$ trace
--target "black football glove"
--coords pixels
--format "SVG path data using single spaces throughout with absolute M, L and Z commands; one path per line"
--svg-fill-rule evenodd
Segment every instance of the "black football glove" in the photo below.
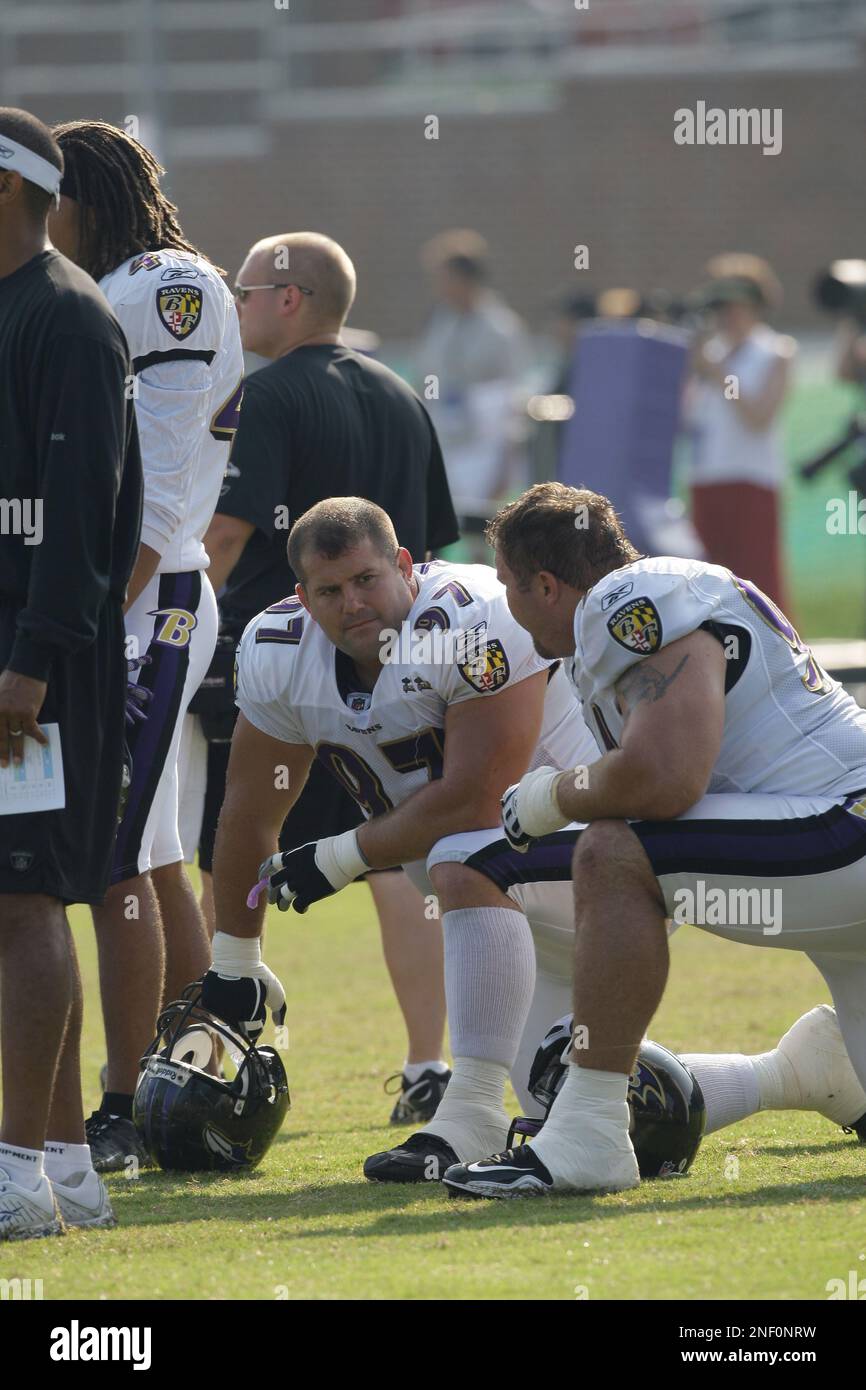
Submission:
M 274 1022 L 282 1026 L 286 1015 L 286 1001 L 284 988 L 278 978 L 260 959 L 260 943 L 258 939 L 240 939 L 218 931 L 213 938 L 213 964 L 202 979 L 201 1007 L 223 1021 L 232 1029 L 254 1043 L 263 1031 L 268 1006 L 272 1011 Z
M 277 905 L 280 911 L 287 911 L 291 905 L 298 913 L 305 913 L 311 904 L 339 891 L 365 872 L 368 866 L 357 846 L 357 832 L 353 830 L 341 835 L 310 842 L 288 852 L 275 854 L 264 861 L 259 870 L 259 879 L 268 885 L 268 903 Z

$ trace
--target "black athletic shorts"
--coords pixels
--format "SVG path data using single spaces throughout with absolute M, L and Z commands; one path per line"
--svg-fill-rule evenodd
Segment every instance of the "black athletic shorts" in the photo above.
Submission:
M 279 839 L 280 850 L 286 851 L 309 841 L 339 834 L 358 827 L 364 820 L 363 813 L 346 791 L 318 760 L 314 759 L 304 790 L 284 823 Z M 199 868 L 211 873 L 216 828 L 224 796 L 230 746 L 229 741 L 208 743 L 207 779 L 203 817 L 199 843 Z
M 66 801 L 64 809 L 0 817 L 0 894 L 47 894 L 66 902 L 101 903 L 106 895 L 113 857 L 124 754 L 126 668 L 122 606 L 119 600 L 108 599 L 102 608 L 96 639 L 75 655 L 58 655 L 53 663 L 46 698 L 38 717 L 40 724 L 59 723 Z M 15 637 L 15 621 L 21 604 L 0 598 L 0 670 L 6 665 Z

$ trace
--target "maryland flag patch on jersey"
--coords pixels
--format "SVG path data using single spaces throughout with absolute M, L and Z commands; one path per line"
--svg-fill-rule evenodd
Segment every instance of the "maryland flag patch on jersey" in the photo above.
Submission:
M 608 630 L 615 641 L 628 650 L 643 655 L 648 655 L 658 650 L 662 643 L 662 624 L 660 615 L 649 597 L 638 597 L 619 608 L 607 621 Z
M 158 289 L 156 293 L 158 316 L 165 327 L 177 340 L 184 340 L 196 329 L 202 317 L 202 292 L 199 286 L 184 284 L 173 284 Z
M 502 644 L 497 638 L 487 641 L 484 651 L 469 660 L 458 664 L 459 673 L 466 683 L 482 694 L 497 690 L 506 684 L 510 675 L 510 667 L 506 653 Z

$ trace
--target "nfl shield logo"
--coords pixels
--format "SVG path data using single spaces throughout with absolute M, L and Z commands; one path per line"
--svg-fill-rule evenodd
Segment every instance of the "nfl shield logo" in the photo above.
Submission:
M 176 284 L 157 289 L 157 309 L 161 321 L 168 331 L 179 341 L 188 337 L 198 325 L 202 316 L 202 292 L 200 286 L 185 284 Z
M 24 850 L 17 851 L 11 851 L 9 857 L 11 866 L 14 871 L 23 873 L 29 871 L 35 860 L 35 852 Z

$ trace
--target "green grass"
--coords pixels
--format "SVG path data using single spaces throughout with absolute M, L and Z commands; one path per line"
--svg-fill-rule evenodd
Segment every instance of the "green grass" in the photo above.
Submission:
M 45 1299 L 571 1299 L 584 1286 L 590 1299 L 824 1299 L 827 1279 L 866 1273 L 866 1150 L 812 1114 L 760 1114 L 706 1141 L 687 1179 L 651 1183 L 623 1196 L 496 1203 L 453 1202 L 440 1190 L 367 1185 L 359 1174 L 364 1156 L 393 1142 L 382 1081 L 404 1055 L 401 1025 L 385 974 L 368 890 L 358 885 L 301 918 L 272 915 L 266 956 L 290 990 L 290 1047 L 285 1057 L 294 1102 L 284 1131 L 259 1170 L 249 1178 L 171 1177 L 157 1172 L 109 1179 L 120 1225 L 112 1232 L 71 1233 L 62 1239 L 0 1247 L 0 1278 L 42 1278 Z M 804 958 L 790 951 L 746 949 L 685 928 L 674 939 L 671 984 L 651 1035 L 677 1049 L 758 1051 L 771 1046 L 801 1012 L 828 997 L 822 981 Z M 88 1104 L 96 1104 L 98 1066 L 104 1058 L 92 936 L 83 909 L 73 911 L 87 990 L 84 1073 Z

